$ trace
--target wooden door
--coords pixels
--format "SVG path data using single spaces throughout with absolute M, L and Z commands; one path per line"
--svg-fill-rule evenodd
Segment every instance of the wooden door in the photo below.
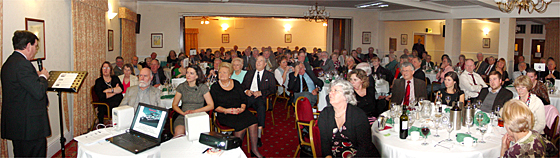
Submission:
M 515 64 L 518 64 L 519 63 L 518 58 L 519 56 L 523 56 L 523 49 L 524 39 L 520 38 L 516 38 L 515 41 L 514 48 L 514 52 L 517 52 L 514 56 L 515 61 L 514 59 Z M 526 62 L 530 62 L 530 61 L 526 59 Z
M 531 64 L 536 63 L 538 63 L 541 58 L 542 58 L 544 54 L 545 40 L 543 39 L 534 39 L 532 40 L 531 49 Z

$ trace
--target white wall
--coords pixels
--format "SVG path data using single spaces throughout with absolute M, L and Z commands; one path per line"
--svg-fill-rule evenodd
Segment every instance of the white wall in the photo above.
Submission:
M 72 70 L 73 64 L 72 48 L 71 9 L 71 1 L 67 0 L 51 0 L 47 1 L 27 0 L 4 0 L 3 5 L 3 24 L 4 22 L 3 31 L 3 50 L 2 54 L 4 62 L 13 52 L 13 48 L 11 40 L 13 33 L 17 30 L 25 30 L 25 17 L 45 20 L 45 28 L 46 60 L 43 61 L 44 67 L 49 71 L 65 71 Z M 60 149 L 60 144 L 59 140 L 60 136 L 59 115 L 59 105 L 58 98 L 55 92 L 48 92 L 49 103 L 48 111 L 52 134 L 47 140 L 48 149 L 47 156 L 50 157 Z M 73 139 L 71 132 L 68 127 L 64 127 L 65 131 L 65 138 L 69 141 Z M 69 104 L 70 120 L 72 120 L 72 96 L 68 95 Z M 11 146 L 8 150 L 10 155 L 13 156 Z
M 187 17 L 185 21 L 186 25 L 186 28 L 199 28 L 198 40 L 199 49 L 211 48 L 213 50 L 217 50 L 222 46 L 226 48 L 226 50 L 233 49 L 234 44 L 239 46 L 240 50 L 244 50 L 248 46 L 256 47 L 271 46 L 275 52 L 277 47 L 282 47 L 284 48 L 288 46 L 292 49 L 296 46 L 304 46 L 308 48 L 318 47 L 325 51 L 326 47 L 326 28 L 322 23 L 308 22 L 302 19 L 254 18 L 217 18 L 211 17 L 211 19 L 221 19 L 219 20 L 211 20 L 209 24 L 200 24 L 200 17 Z M 222 43 L 221 38 L 222 34 L 229 34 L 230 39 L 230 43 Z M 292 43 L 284 43 L 285 34 L 292 34 Z M 286 32 L 284 26 L 288 23 L 292 28 L 290 31 Z M 224 31 L 221 26 L 223 24 L 227 24 L 231 27 Z M 183 50 L 175 50 L 178 52 Z
M 307 6 L 270 5 L 237 4 L 233 3 L 218 4 L 206 3 L 181 3 L 159 2 L 138 2 L 138 13 L 142 14 L 141 27 L 140 33 L 137 37 L 137 55 L 140 57 L 147 57 L 152 52 L 158 53 L 158 58 L 163 59 L 166 57 L 169 50 L 180 50 L 180 19 L 183 15 L 194 16 L 206 15 L 237 16 L 267 16 L 290 17 L 302 17 L 304 11 L 308 10 Z M 326 11 L 330 12 L 331 18 L 352 18 L 352 36 L 352 48 L 360 47 L 365 48 L 372 46 L 378 49 L 378 25 L 377 21 L 378 17 L 376 11 L 351 9 L 329 8 L 327 7 Z M 151 33 L 164 33 L 164 48 L 151 48 L 150 43 L 150 37 Z M 362 44 L 361 38 L 363 30 L 372 32 L 372 44 Z
M 112 63 L 114 63 L 117 56 L 121 56 L 122 52 L 121 51 L 121 35 L 120 24 L 120 20 L 117 15 L 114 19 L 109 19 L 107 16 L 106 21 L 107 30 L 113 30 L 113 35 L 114 47 L 113 51 L 106 50 L 106 60 Z M 119 0 L 108 0 L 109 6 L 109 11 L 107 12 L 118 13 L 118 9 L 121 5 L 121 3 L 119 3 Z M 130 62 L 130 59 L 125 59 L 125 61 Z
M 498 57 L 499 40 L 500 23 L 490 22 L 474 19 L 463 19 L 462 22 L 461 52 L 466 56 L 466 60 L 470 58 L 476 60 L 476 54 L 480 52 L 484 54 L 485 58 L 491 55 L 495 57 Z M 482 42 L 483 38 L 490 38 L 490 48 L 482 48 Z M 489 32 L 486 36 L 483 32 L 484 27 L 489 29 Z M 458 62 L 458 58 L 454 60 Z
M 383 48 L 385 48 L 379 51 L 388 52 L 389 50 L 389 38 L 397 38 L 397 46 L 395 52 L 397 57 L 403 54 L 403 51 L 406 47 L 411 53 L 413 45 L 418 42 L 414 40 L 414 34 L 423 35 L 427 35 L 425 41 L 425 48 L 428 53 L 432 56 L 432 61 L 436 62 L 440 62 L 438 58 L 442 54 L 444 46 L 444 41 L 441 36 L 443 32 L 442 28 L 443 24 L 442 25 L 443 20 L 425 20 L 421 21 L 388 21 L 382 22 L 385 28 L 384 35 L 381 40 L 382 40 Z M 407 45 L 401 45 L 401 34 L 408 34 Z M 433 33 L 426 33 L 425 28 L 431 28 Z

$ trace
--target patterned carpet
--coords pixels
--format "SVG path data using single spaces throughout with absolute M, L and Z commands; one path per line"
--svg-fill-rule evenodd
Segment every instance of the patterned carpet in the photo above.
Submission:
M 297 130 L 295 129 L 294 114 L 293 108 L 290 112 L 291 115 L 289 119 L 286 120 L 287 110 L 284 106 L 285 101 L 279 99 L 276 104 L 274 108 L 274 116 L 275 126 L 272 122 L 272 117 L 269 112 L 267 112 L 266 119 L 266 127 L 261 138 L 263 146 L 258 149 L 265 157 L 292 157 L 299 143 L 298 141 Z M 66 145 L 66 157 L 77 157 L 77 142 L 73 140 Z M 242 149 L 246 154 L 248 158 L 251 155 L 247 153 L 247 149 L 246 142 L 244 142 Z M 59 151 L 52 157 L 61 157 L 61 152 Z M 242 140 L 246 140 L 246 137 Z

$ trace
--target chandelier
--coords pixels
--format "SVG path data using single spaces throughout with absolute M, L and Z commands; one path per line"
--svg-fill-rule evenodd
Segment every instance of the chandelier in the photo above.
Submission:
M 537 11 L 539 13 L 544 13 L 551 2 L 551 0 L 495 0 L 500 10 L 500 11 L 509 13 L 516 8 L 518 8 L 518 15 L 523 10 L 528 12 L 530 15 L 533 11 Z
M 310 22 L 314 21 L 318 23 L 322 23 L 326 22 L 330 15 L 329 12 L 325 12 L 325 7 L 323 6 L 318 6 L 317 3 L 313 6 L 310 6 L 308 11 L 306 12 L 304 12 L 304 17 L 306 21 Z

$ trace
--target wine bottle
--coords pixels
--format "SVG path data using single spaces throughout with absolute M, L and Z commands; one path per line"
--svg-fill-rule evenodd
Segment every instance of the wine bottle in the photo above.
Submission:
M 441 95 L 436 95 L 436 97 L 435 104 L 437 109 L 436 109 L 438 113 L 442 113 L 443 112 L 442 105 L 442 100 L 440 96 Z
M 400 128 L 399 135 L 400 139 L 406 139 L 408 135 L 408 122 L 409 118 L 408 118 L 405 106 L 403 104 L 403 111 L 401 116 L 400 117 Z

